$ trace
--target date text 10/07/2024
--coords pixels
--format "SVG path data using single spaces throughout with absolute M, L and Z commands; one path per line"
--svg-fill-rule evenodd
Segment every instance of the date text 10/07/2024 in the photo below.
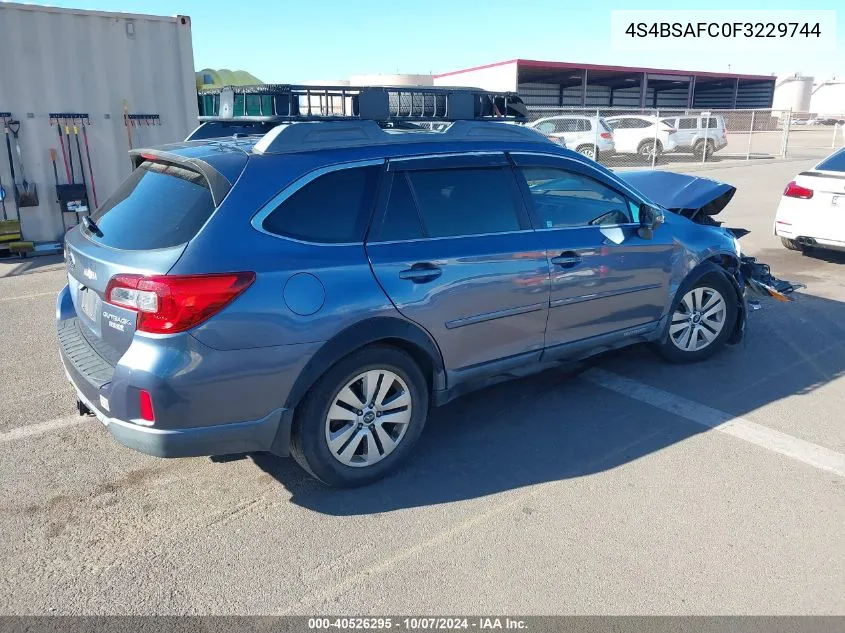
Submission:
M 527 630 L 527 623 L 521 619 L 505 617 L 477 617 L 473 618 L 459 617 L 452 618 L 438 617 L 410 617 L 396 618 L 376 617 L 372 618 L 352 617 L 317 617 L 308 619 L 308 628 L 313 631 L 329 631 L 334 629 L 347 630 L 390 630 L 394 629 L 411 631 L 422 630 Z
M 624 32 L 632 38 L 646 38 L 650 37 L 665 38 L 768 38 L 821 37 L 820 23 L 778 22 L 700 22 L 693 23 L 666 22 L 631 22 Z

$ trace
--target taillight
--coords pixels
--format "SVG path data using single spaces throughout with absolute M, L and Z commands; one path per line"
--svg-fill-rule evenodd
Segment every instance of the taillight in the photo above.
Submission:
M 221 310 L 251 285 L 255 278 L 255 272 L 237 272 L 217 274 L 182 276 L 159 275 L 151 276 L 120 274 L 111 278 L 105 291 L 105 302 L 138 312 L 136 327 L 138 331 L 160 334 L 182 332 L 199 324 Z
M 599 136 L 603 139 L 609 140 L 613 138 L 613 137 L 612 133 L 606 132 L 602 132 Z
M 675 134 L 677 130 L 674 128 L 665 128 L 660 131 L 666 133 L 669 135 Z
M 783 196 L 787 197 L 803 199 L 809 199 L 813 197 L 813 190 L 797 185 L 795 181 L 790 181 L 783 192 Z

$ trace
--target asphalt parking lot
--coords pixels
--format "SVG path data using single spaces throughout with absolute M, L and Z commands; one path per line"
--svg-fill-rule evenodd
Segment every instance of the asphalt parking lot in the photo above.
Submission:
M 64 270 L 52 260 L 0 263 L 0 529 L 0 614 L 384 613 L 631 614 L 845 614 L 845 327 L 845 255 L 806 256 L 783 249 L 770 230 L 783 184 L 814 160 L 703 166 L 700 174 L 732 183 L 740 190 L 722 217 L 728 225 L 752 229 L 743 250 L 771 264 L 777 275 L 808 285 L 793 304 L 763 301 L 763 309 L 751 315 L 747 340 L 703 364 L 681 368 L 664 364 L 646 349 L 635 348 L 601 358 L 577 371 L 551 371 L 470 395 L 434 412 L 410 464 L 393 478 L 363 489 L 336 492 L 311 481 L 293 462 L 258 455 L 232 461 L 155 459 L 121 448 L 95 419 L 74 416 L 74 397 L 60 366 L 53 327 L 53 298 L 64 283 Z

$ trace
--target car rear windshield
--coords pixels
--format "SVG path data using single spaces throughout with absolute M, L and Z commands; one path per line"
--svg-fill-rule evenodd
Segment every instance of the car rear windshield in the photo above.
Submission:
M 89 238 L 106 246 L 123 250 L 148 250 L 165 248 L 184 244 L 194 237 L 213 212 L 215 207 L 210 189 L 205 177 L 198 172 L 168 163 L 148 161 L 143 163 L 122 183 L 118 189 L 92 216 L 102 235 L 86 232 Z
M 845 148 L 833 154 L 820 163 L 817 167 L 818 170 L 845 172 Z

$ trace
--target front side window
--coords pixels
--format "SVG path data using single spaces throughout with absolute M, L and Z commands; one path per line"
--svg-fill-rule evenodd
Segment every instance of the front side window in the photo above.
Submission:
M 263 220 L 263 229 L 276 235 L 318 243 L 346 243 L 362 241 L 372 204 L 381 166 L 370 166 L 341 169 L 322 175 L 305 185 L 284 201 Z
M 527 167 L 519 169 L 528 185 L 539 227 L 547 229 L 612 225 L 630 223 L 636 215 L 636 204 L 619 193 L 596 180 L 577 173 L 557 168 L 539 167 Z
M 555 126 L 554 122 L 550 121 L 545 121 L 537 124 L 535 129 L 545 134 L 550 134 L 555 132 Z
M 697 129 L 697 120 L 694 118 L 680 118 L 678 129 Z
M 418 209 L 425 237 L 436 238 L 508 232 L 521 230 L 518 211 L 508 179 L 510 175 L 502 168 L 484 168 L 480 169 L 453 169 L 410 171 L 405 173 L 411 194 Z M 398 174 L 394 178 L 394 183 L 404 174 Z

